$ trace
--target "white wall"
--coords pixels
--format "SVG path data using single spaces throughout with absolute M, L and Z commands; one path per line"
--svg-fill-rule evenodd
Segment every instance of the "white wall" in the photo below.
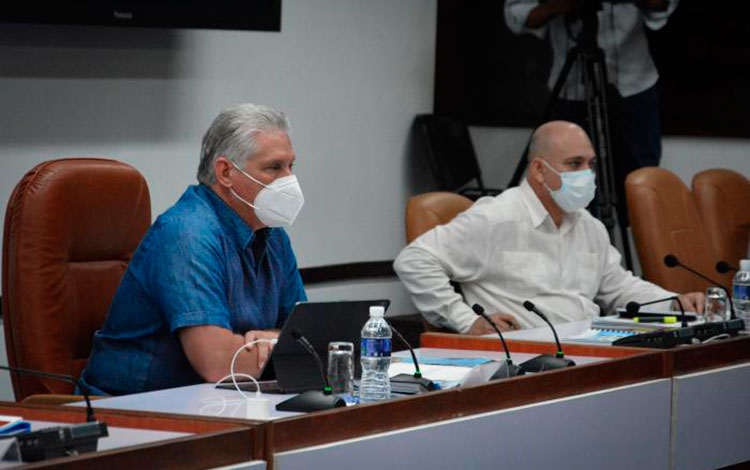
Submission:
M 0 25 L 0 201 L 6 202 L 15 184 L 35 163 L 70 156 L 107 156 L 129 163 L 142 172 L 149 184 L 154 217 L 172 205 L 189 184 L 194 184 L 201 136 L 220 109 L 237 102 L 251 101 L 277 106 L 288 113 L 292 122 L 292 140 L 298 157 L 297 174 L 308 202 L 290 233 L 301 267 L 357 261 L 393 259 L 404 244 L 403 213 L 407 197 L 423 177 L 410 161 L 410 130 L 414 115 L 432 110 L 436 21 L 436 0 L 283 0 L 281 33 L 233 31 L 157 30 L 120 28 Z M 411 308 L 399 282 L 381 281 L 365 284 L 357 283 L 347 290 L 323 286 L 309 290 L 311 299 L 393 297 L 403 313 Z
M 284 0 L 281 33 L 253 32 L 119 29 L 109 28 L 0 26 L 0 200 L 6 201 L 15 183 L 33 165 L 46 159 L 75 155 L 106 155 L 131 163 L 143 173 L 151 188 L 154 215 L 161 213 L 175 201 L 188 184 L 194 183 L 201 135 L 220 109 L 235 102 L 254 101 L 278 106 L 290 115 L 293 127 L 292 139 L 299 158 L 297 172 L 308 202 L 291 232 L 301 266 L 394 257 L 401 244 L 403 203 L 409 190 L 408 169 L 409 129 L 415 114 L 432 110 L 436 7 L 434 0 L 378 0 Z

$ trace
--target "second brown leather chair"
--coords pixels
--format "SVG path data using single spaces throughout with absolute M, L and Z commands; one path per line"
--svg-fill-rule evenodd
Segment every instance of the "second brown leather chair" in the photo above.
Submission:
M 442 225 L 448 223 L 457 215 L 470 207 L 474 202 L 468 198 L 451 192 L 429 192 L 412 197 L 408 202 L 406 210 L 406 242 L 410 243 L 419 236 L 438 225 Z
M 79 158 L 49 161 L 38 165 L 26 174 L 13 191 L 6 210 L 3 241 L 2 292 L 4 329 L 9 365 L 79 377 L 89 355 L 94 331 L 101 327 L 112 298 L 131 257 L 150 224 L 150 198 L 146 182 L 139 172 L 130 166 L 113 160 Z M 63 382 L 11 374 L 16 399 L 20 400 L 32 394 L 68 394 L 73 392 L 73 386 Z
M 692 180 L 693 195 L 695 199 L 718 259 L 723 260 L 736 267 L 739 265 L 739 261 L 748 257 L 748 248 L 750 240 L 750 181 L 741 174 L 730 170 L 720 169 L 713 169 L 701 172 L 695 175 Z M 712 275 L 717 273 L 712 270 Z
M 685 264 L 702 273 L 713 273 L 716 258 L 693 197 L 686 185 L 675 175 L 666 169 L 655 167 L 645 167 L 628 174 L 625 184 L 630 222 L 644 278 L 674 292 L 683 293 L 695 291 L 704 291 L 709 284 L 678 267 L 668 268 L 663 261 L 666 254 L 674 254 Z

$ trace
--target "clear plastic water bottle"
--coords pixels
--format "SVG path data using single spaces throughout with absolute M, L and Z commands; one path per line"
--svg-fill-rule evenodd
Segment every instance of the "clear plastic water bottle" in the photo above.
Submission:
M 740 261 L 740 269 L 735 275 L 733 283 L 733 300 L 736 316 L 745 321 L 745 327 L 742 332 L 746 334 L 750 334 L 750 259 L 745 259 Z
M 388 373 L 391 357 L 392 332 L 384 317 L 385 308 L 381 306 L 371 306 L 370 311 L 370 317 L 361 331 L 361 356 L 362 374 L 360 384 L 360 402 L 370 402 L 390 399 L 391 392 L 390 381 Z

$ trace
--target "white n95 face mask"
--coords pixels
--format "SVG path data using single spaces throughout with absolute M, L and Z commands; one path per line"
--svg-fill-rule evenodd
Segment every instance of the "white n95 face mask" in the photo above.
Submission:
M 570 213 L 588 206 L 595 196 L 596 190 L 595 173 L 590 169 L 572 172 L 559 172 L 549 164 L 546 160 L 542 159 L 542 161 L 547 167 L 560 176 L 562 185 L 558 190 L 552 190 L 544 183 L 551 196 L 557 205 L 566 213 Z
M 255 214 L 262 223 L 269 227 L 288 227 L 292 225 L 304 204 L 304 197 L 299 184 L 295 175 L 290 175 L 276 179 L 267 185 L 262 183 L 240 168 L 236 163 L 232 162 L 236 169 L 249 179 L 264 187 L 257 194 L 253 205 L 241 197 L 230 187 L 231 193 L 240 201 L 254 209 Z

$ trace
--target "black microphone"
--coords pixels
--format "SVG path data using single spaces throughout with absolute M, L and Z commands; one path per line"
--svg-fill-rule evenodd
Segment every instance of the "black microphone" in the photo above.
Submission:
M 0 370 L 5 370 L 22 374 L 55 379 L 70 383 L 80 389 L 86 403 L 86 422 L 96 422 L 93 409 L 90 402 L 90 394 L 88 388 L 80 383 L 77 379 L 70 375 L 60 374 L 34 370 L 25 368 L 0 365 Z
M 733 271 L 735 272 L 739 270 L 739 268 L 733 266 L 726 262 L 722 260 L 721 260 L 716 263 L 715 268 L 717 272 L 721 274 L 725 274 L 729 272 L 729 271 Z
M 526 300 L 523 305 L 527 310 L 536 314 L 549 325 L 553 332 L 557 348 L 555 356 L 543 354 L 521 364 L 524 369 L 531 372 L 536 372 L 567 367 L 575 365 L 575 362 L 565 357 L 557 334 L 555 328 L 544 314 L 531 302 Z
M 422 392 L 435 390 L 436 386 L 432 380 L 423 377 L 420 370 L 416 355 L 411 345 L 393 325 L 389 325 L 392 331 L 409 350 L 411 354 L 413 362 L 415 366 L 415 371 L 413 375 L 402 373 L 390 378 L 392 386 L 392 391 L 399 393 L 414 394 Z
M 299 394 L 289 399 L 279 403 L 275 407 L 277 411 L 287 411 L 306 412 L 330 409 L 336 407 L 342 407 L 346 405 L 345 401 L 340 397 L 332 394 L 332 389 L 329 384 L 327 376 L 320 357 L 316 350 L 299 329 L 293 329 L 291 333 L 293 338 L 314 358 L 324 383 L 324 390 L 309 390 Z
M 53 458 L 70 456 L 71 449 L 79 453 L 96 451 L 99 438 L 108 436 L 107 423 L 96 421 L 90 401 L 90 391 L 73 376 L 34 370 L 25 368 L 0 365 L 0 370 L 5 370 L 16 373 L 48 378 L 64 381 L 72 384 L 80 390 L 86 402 L 86 423 L 64 426 L 56 426 L 22 434 L 15 436 L 18 442 L 21 453 L 21 459 L 25 462 L 30 462 Z
M 315 360 L 323 381 L 324 387 L 323 392 L 330 395 L 332 391 L 322 361 L 319 355 L 307 338 L 303 334 L 299 329 L 293 329 L 291 333 L 293 338 L 311 355 L 312 355 Z
M 489 323 L 492 328 L 496 331 L 500 339 L 506 355 L 506 365 L 504 374 L 501 372 L 503 368 L 497 370 L 490 379 L 491 380 L 516 376 L 525 374 L 525 370 L 517 365 L 513 364 L 507 345 L 501 332 L 497 326 L 486 314 L 484 308 L 480 305 L 475 303 L 472 307 L 473 311 L 482 318 Z
M 662 302 L 669 300 L 675 300 L 679 307 L 681 314 L 681 325 L 683 328 L 687 328 L 688 324 L 684 309 L 682 304 L 678 296 L 671 296 L 665 298 L 647 302 L 640 303 L 632 301 L 626 304 L 626 310 L 628 317 L 632 318 L 636 316 L 642 306 L 644 306 Z
M 735 311 L 732 297 L 729 292 L 726 286 L 713 280 L 682 263 L 679 260 L 674 254 L 667 254 L 664 258 L 664 264 L 670 268 L 678 266 L 699 277 L 722 289 L 725 293 L 729 301 L 730 309 L 730 319 L 736 319 Z M 687 326 L 686 325 L 683 321 L 683 326 Z M 719 262 L 717 265 L 718 270 L 718 266 Z
M 692 327 L 688 327 L 683 306 L 678 296 L 674 296 L 644 303 L 630 302 L 626 305 L 628 316 L 632 317 L 636 315 L 641 306 L 669 300 L 676 300 L 680 309 L 683 320 L 681 328 L 669 331 L 664 331 L 640 334 L 618 339 L 612 343 L 615 345 L 641 347 L 669 348 L 676 345 L 698 341 L 698 342 L 722 335 L 736 336 L 745 327 L 742 319 L 731 319 L 727 321 L 698 324 Z

